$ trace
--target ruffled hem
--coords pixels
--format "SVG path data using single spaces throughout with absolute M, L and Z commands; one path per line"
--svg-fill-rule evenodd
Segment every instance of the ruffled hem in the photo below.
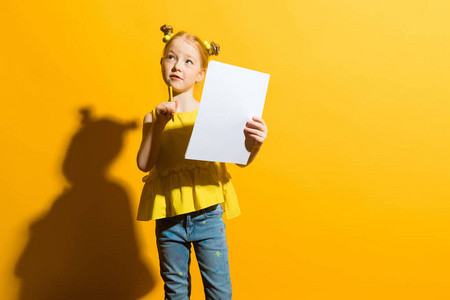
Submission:
M 199 210 L 220 203 L 224 203 L 224 209 L 227 213 L 227 218 L 233 218 L 240 214 L 240 211 L 235 191 L 231 181 L 231 176 L 226 170 L 225 165 L 220 163 L 199 161 L 191 164 L 179 167 L 174 167 L 162 170 L 153 170 L 142 179 L 145 183 L 142 193 L 138 211 L 138 220 L 147 220 L 164 218 Z
M 150 182 L 156 178 L 164 178 L 172 175 L 176 175 L 182 173 L 188 173 L 198 169 L 210 169 L 212 175 L 216 175 L 213 173 L 217 173 L 217 163 L 213 162 L 199 161 L 188 165 L 175 167 L 165 168 L 167 169 L 157 171 L 156 169 L 152 169 L 147 175 L 142 178 L 142 182 Z M 225 177 L 230 180 L 231 176 L 225 169 L 224 173 Z

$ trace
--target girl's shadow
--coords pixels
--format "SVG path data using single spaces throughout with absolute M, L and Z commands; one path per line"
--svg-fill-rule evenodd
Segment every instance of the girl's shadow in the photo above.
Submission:
M 91 120 L 89 110 L 82 110 L 83 118 L 81 129 L 72 137 L 63 165 L 63 172 L 70 185 L 55 200 L 50 210 L 31 224 L 29 240 L 15 268 L 15 273 L 22 281 L 19 300 L 43 300 L 70 299 L 97 300 L 101 299 L 116 300 L 128 300 L 137 299 L 145 295 L 153 288 L 155 281 L 140 256 L 133 224 L 135 219 L 131 214 L 129 198 L 123 187 L 118 183 L 106 177 L 108 167 L 121 151 L 125 131 L 136 127 L 135 123 L 124 124 L 108 119 Z

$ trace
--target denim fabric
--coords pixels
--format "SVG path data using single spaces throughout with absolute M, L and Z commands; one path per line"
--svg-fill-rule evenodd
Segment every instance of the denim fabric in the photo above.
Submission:
M 225 233 L 225 225 L 222 217 L 223 211 L 220 204 L 202 210 L 191 213 L 163 219 L 156 220 L 156 233 L 160 264 L 161 275 L 164 280 L 165 300 L 184 300 L 189 299 L 191 291 L 191 279 L 189 269 L 190 262 L 191 244 L 193 244 L 203 282 L 206 300 L 231 300 L 231 286 L 228 259 L 228 250 Z

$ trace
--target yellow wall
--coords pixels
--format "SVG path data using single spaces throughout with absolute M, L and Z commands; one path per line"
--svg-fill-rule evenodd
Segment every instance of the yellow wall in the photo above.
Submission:
M 450 41 L 449 2 L 445 0 L 418 1 L 296 0 L 266 1 L 128 1 L 29 1 L 11 0 L 1 3 L 0 31 L 2 38 L 0 62 L 2 111 L 1 118 L 1 196 L 0 299 L 39 300 L 49 287 L 58 296 L 72 285 L 74 299 L 138 299 L 161 299 L 162 291 L 152 222 L 134 222 L 142 182 L 135 161 L 143 115 L 167 97 L 160 75 L 159 56 L 163 47 L 159 26 L 167 23 L 221 44 L 222 53 L 216 60 L 272 74 L 263 115 L 269 126 L 269 137 L 258 159 L 248 169 L 230 168 L 244 214 L 227 222 L 234 299 L 450 299 L 450 87 Z M 116 156 L 105 180 L 100 173 L 70 187 L 64 177 L 96 172 Z M 91 108 L 93 122 L 86 136 L 80 133 L 80 108 Z M 68 148 L 80 141 L 90 147 L 91 158 L 72 157 Z M 201 282 L 194 267 L 193 299 L 202 299 Z M 139 123 L 138 129 L 119 129 L 134 120 Z M 105 286 L 110 286 L 114 294 L 105 296 Z M 101 275 L 102 283 L 91 285 Z

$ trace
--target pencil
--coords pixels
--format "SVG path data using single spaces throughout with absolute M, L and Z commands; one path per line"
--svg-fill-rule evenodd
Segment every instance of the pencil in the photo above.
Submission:
M 169 86 L 169 102 L 172 102 L 173 100 L 173 93 L 172 86 Z
M 173 100 L 173 91 L 172 86 L 169 86 L 169 102 L 172 102 Z M 174 117 L 172 113 L 172 121 L 174 121 Z

